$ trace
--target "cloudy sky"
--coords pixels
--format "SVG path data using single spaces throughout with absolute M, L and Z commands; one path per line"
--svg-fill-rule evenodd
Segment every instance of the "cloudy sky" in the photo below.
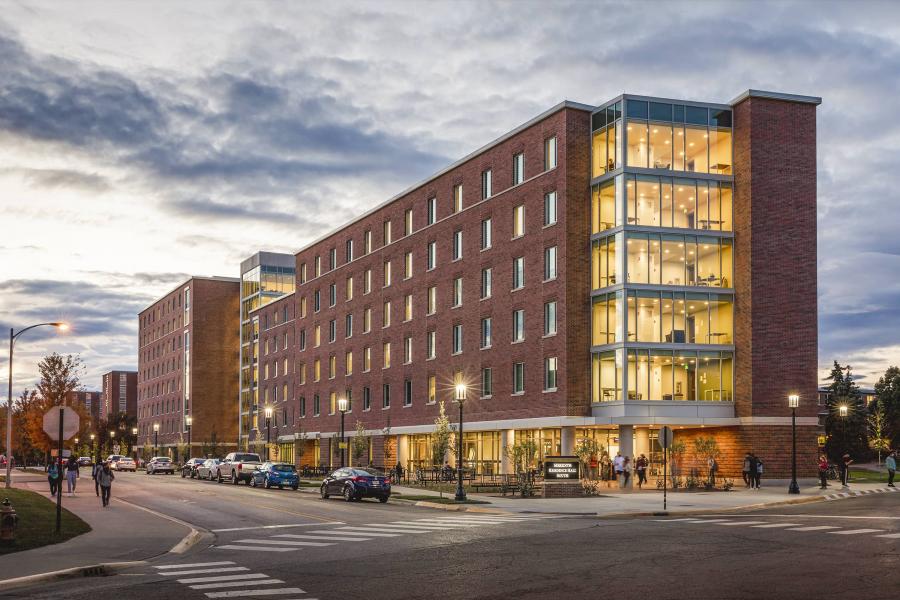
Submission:
M 900 10 L 897 4 L 719 2 L 602 4 L 554 2 L 286 3 L 166 2 L 48 3 L 0 1 L 0 327 L 65 318 L 75 329 L 66 336 L 36 329 L 17 346 L 16 391 L 35 380 L 35 360 L 48 351 L 80 353 L 87 365 L 86 387 L 98 390 L 102 371 L 136 367 L 136 313 L 190 274 L 236 276 L 239 260 L 257 250 L 295 251 L 307 242 L 564 99 L 596 104 L 624 92 L 725 103 L 748 87 L 823 96 L 819 114 L 819 285 L 820 365 L 849 361 L 868 384 L 889 364 L 900 364 L 900 168 Z

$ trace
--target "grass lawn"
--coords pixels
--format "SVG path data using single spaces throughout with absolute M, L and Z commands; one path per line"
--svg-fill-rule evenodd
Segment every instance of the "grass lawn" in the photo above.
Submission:
M 91 530 L 90 526 L 75 515 L 64 508 L 62 512 L 62 531 L 60 535 L 54 534 L 56 507 L 49 499 L 31 491 L 13 488 L 0 490 L 0 502 L 4 498 L 9 498 L 11 504 L 19 516 L 18 526 L 16 532 L 16 541 L 12 543 L 0 542 L 0 555 L 62 542 Z
M 887 471 L 870 471 L 850 468 L 850 483 L 856 482 L 859 483 L 887 483 Z

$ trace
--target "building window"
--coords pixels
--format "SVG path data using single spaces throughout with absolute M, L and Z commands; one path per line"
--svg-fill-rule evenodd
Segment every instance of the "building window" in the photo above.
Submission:
M 301 396 L 299 400 L 299 406 L 300 418 L 305 418 L 306 416 L 306 402 L 305 397 Z
M 547 336 L 555 335 L 557 332 L 557 305 L 556 301 L 549 301 L 544 304 L 544 335 Z
M 488 398 L 492 396 L 492 368 L 482 368 L 481 373 L 481 396 L 484 398 Z
M 436 206 L 437 202 L 436 197 L 432 197 L 426 201 L 427 207 L 427 224 L 430 225 L 434 224 L 436 221 Z
M 520 394 L 524 393 L 525 387 L 525 364 L 521 362 L 518 362 L 513 364 L 513 394 Z
M 305 296 L 300 299 L 300 316 L 301 318 L 305 318 L 307 314 L 307 300 Z
M 315 277 L 317 277 L 321 276 L 321 257 L 317 255 L 314 259 L 314 273 Z
M 427 264 L 426 266 L 427 270 L 431 270 L 435 268 L 436 264 L 436 242 L 433 241 L 428 243 L 427 248 Z
M 318 358 L 314 360 L 313 377 L 313 382 L 319 382 L 321 377 L 321 362 Z
M 492 223 L 490 218 L 482 220 L 481 227 L 481 250 L 485 250 L 489 249 L 492 245 Z
M 486 268 L 482 269 L 481 278 L 481 299 L 486 299 L 491 297 L 492 293 L 492 268 Z
M 372 234 L 371 230 L 366 230 L 363 236 L 364 244 L 363 251 L 364 255 L 371 253 L 372 249 Z
M 492 344 L 492 320 L 489 316 L 481 319 L 481 348 L 483 349 L 490 348 Z
M 453 212 L 457 213 L 463 210 L 463 186 L 460 184 L 453 186 Z
M 389 287 L 391 284 L 392 278 L 391 261 L 385 261 L 383 267 L 383 287 Z
M 302 284 L 306 283 L 307 277 L 307 267 L 306 263 L 302 263 L 300 269 L 300 283 Z
M 353 241 L 354 240 L 350 239 L 345 242 L 345 262 L 349 263 L 353 260 L 354 256 L 354 250 Z
M 404 382 L 404 406 L 412 406 L 412 383 L 410 379 L 406 379 Z
M 329 414 L 331 415 L 335 414 L 337 406 L 337 392 L 330 392 L 329 397 Z
M 314 347 L 319 347 L 321 343 L 321 327 L 318 323 L 314 327 Z
M 462 324 L 457 324 L 453 326 L 452 333 L 452 354 L 458 354 L 462 352 Z
M 336 284 L 332 282 L 329 286 L 329 307 L 334 307 L 336 304 Z
M 555 391 L 557 388 L 557 357 L 550 357 L 545 359 L 544 380 L 544 391 Z
M 306 347 L 306 330 L 304 329 L 299 332 L 299 348 L 301 351 L 305 351 Z
M 513 311 L 512 338 L 513 343 L 524 341 L 524 309 L 521 309 Z
M 367 411 L 371 409 L 371 395 L 369 387 L 363 387 L 362 393 L 363 397 L 363 411 Z
M 412 320 L 413 316 L 413 296 L 410 294 L 405 296 L 404 305 L 404 321 L 408 321 Z
M 363 351 L 363 372 L 369 372 L 371 368 L 371 347 L 365 347 Z
M 345 351 L 345 375 L 350 376 L 353 372 L 353 351 Z
M 492 171 L 489 169 L 486 170 L 481 173 L 481 180 L 482 200 L 489 199 L 492 195 Z
M 371 330 L 371 308 L 365 308 L 363 312 L 363 333 L 369 333 Z
M 411 278 L 413 275 L 413 256 L 412 252 L 406 252 L 404 259 L 404 278 L 407 279 Z
M 453 288 L 453 307 L 458 307 L 462 305 L 463 298 L 462 293 L 462 285 L 463 281 L 461 277 L 454 279 Z
M 519 205 L 513 208 L 513 238 L 515 238 L 523 236 L 525 232 L 525 209 L 524 205 Z
M 413 210 L 410 208 L 405 211 L 404 218 L 404 235 L 407 236 L 411 235 L 413 232 Z
M 391 243 L 392 240 L 391 235 L 392 231 L 391 226 L 391 220 L 387 220 L 383 222 L 383 245 L 385 246 Z
M 525 177 L 524 172 L 525 160 L 524 153 L 519 153 L 513 156 L 513 185 L 517 185 L 523 183 Z
M 404 340 L 404 364 L 410 364 L 413 359 L 412 337 L 406 337 Z
M 299 368 L 299 382 L 301 385 L 305 385 L 306 381 L 306 366 L 305 364 L 301 364 Z
M 372 285 L 372 273 L 371 269 L 366 269 L 364 272 L 364 289 L 363 293 L 368 295 L 371 291 Z
M 428 288 L 427 301 L 427 314 L 432 315 L 436 313 L 436 296 L 437 290 L 436 286 L 432 286 Z
M 435 358 L 436 354 L 436 331 L 428 331 L 426 335 L 426 358 L 430 360 Z
M 383 303 L 383 314 L 382 327 L 385 328 L 389 327 L 391 323 L 391 302 L 389 301 Z
M 320 414 L 320 398 L 318 394 L 314 394 L 313 399 L 313 415 L 317 418 Z
M 545 140 L 544 145 L 544 169 L 549 170 L 557 166 L 557 139 L 555 136 Z
M 557 275 L 557 249 L 556 245 L 551 247 L 545 248 L 544 261 L 544 280 L 547 281 L 556 279 Z
M 436 401 L 436 378 L 434 375 L 430 375 L 427 380 L 428 388 L 428 397 L 427 404 L 434 404 Z
M 513 259 L 513 272 L 512 274 L 513 290 L 519 289 L 524 287 L 524 257 L 518 257 Z
M 544 226 L 554 225 L 557 221 L 557 195 L 556 191 L 545 194 L 544 201 Z
M 336 356 L 332 355 L 329 358 L 329 379 L 333 379 L 336 375 Z
M 336 320 L 332 318 L 329 322 L 329 343 L 335 342 L 336 338 Z
M 463 232 L 460 230 L 453 232 L 453 239 L 452 260 L 458 260 L 462 258 L 463 236 Z
M 353 315 L 348 313 L 345 317 L 345 337 L 348 338 L 352 337 L 353 333 Z
M 331 248 L 329 252 L 329 270 L 334 270 L 337 265 L 337 252 L 336 248 Z
M 390 368 L 391 364 L 391 346 L 390 342 L 383 342 L 383 369 Z
M 318 289 L 314 291 L 313 299 L 314 297 L 314 312 L 319 312 L 321 308 L 320 291 Z
M 382 389 L 382 408 L 385 409 L 390 408 L 390 384 L 383 384 Z

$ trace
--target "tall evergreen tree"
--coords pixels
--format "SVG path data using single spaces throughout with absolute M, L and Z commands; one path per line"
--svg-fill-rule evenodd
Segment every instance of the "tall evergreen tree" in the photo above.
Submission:
M 876 401 L 885 414 L 885 427 L 886 437 L 890 437 L 892 448 L 900 447 L 900 368 L 891 365 L 875 385 Z
M 867 460 L 871 455 L 867 437 L 867 423 L 868 411 L 859 389 L 853 380 L 851 365 L 843 366 L 836 361 L 829 376 L 831 383 L 828 387 L 830 391 L 828 406 L 828 414 L 825 425 L 827 438 L 826 451 L 832 461 L 838 462 L 844 453 L 848 453 L 856 461 Z M 847 406 L 847 417 L 841 417 L 841 406 Z

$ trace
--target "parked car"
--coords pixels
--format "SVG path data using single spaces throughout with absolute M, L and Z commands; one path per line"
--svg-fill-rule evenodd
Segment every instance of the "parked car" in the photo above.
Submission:
M 153 457 L 147 464 L 146 469 L 146 473 L 150 475 L 158 473 L 174 474 L 174 465 L 169 457 Z
M 206 460 L 202 458 L 191 458 L 183 464 L 181 468 L 181 472 L 182 478 L 188 477 L 192 478 L 192 479 L 196 477 L 196 471 L 199 466 Z
M 294 465 L 285 463 L 265 462 L 253 471 L 250 484 L 253 488 L 261 485 L 267 489 L 273 486 L 277 486 L 280 490 L 285 486 L 290 486 L 293 490 L 297 490 L 299 486 L 299 477 Z
M 388 501 L 391 491 L 389 478 L 366 469 L 358 468 L 342 468 L 333 472 L 323 480 L 320 490 L 321 498 L 326 499 L 331 495 L 341 495 L 348 502 L 368 497 L 373 497 L 384 503 Z
M 93 465 L 93 461 L 92 461 L 91 457 L 83 456 L 84 457 L 79 457 L 77 461 L 80 467 L 88 467 Z
M 135 472 L 137 468 L 135 461 L 129 457 L 121 455 L 109 455 L 106 460 L 110 465 L 111 470 L 120 471 L 130 471 Z
M 229 479 L 235 486 L 239 481 L 243 481 L 249 485 L 254 469 L 261 464 L 260 455 L 253 453 L 245 453 L 235 452 L 229 454 L 217 465 L 216 476 L 218 482 L 222 483 L 225 479 Z
M 205 479 L 212 481 L 215 479 L 218 466 L 221 461 L 217 458 L 212 459 L 207 459 L 196 468 L 196 475 L 197 479 Z

